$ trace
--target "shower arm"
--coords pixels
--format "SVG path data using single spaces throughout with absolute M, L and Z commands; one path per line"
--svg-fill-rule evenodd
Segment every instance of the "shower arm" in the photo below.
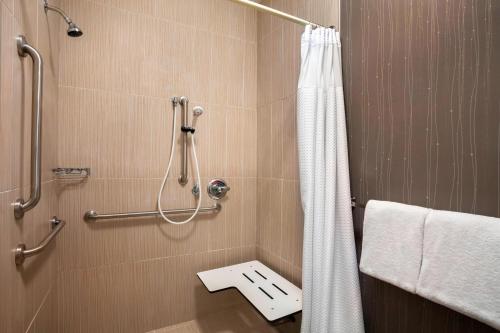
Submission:
M 68 25 L 72 23 L 73 23 L 71 19 L 69 17 L 64 11 L 57 7 L 49 5 L 47 0 L 45 0 L 44 3 L 44 9 L 46 13 L 50 10 L 59 13 L 64 19 Z

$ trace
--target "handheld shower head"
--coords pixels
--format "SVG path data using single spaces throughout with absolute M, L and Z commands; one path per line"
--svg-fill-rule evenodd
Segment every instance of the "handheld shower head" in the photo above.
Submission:
M 83 35 L 83 31 L 79 28 L 79 26 L 74 23 L 69 16 L 66 15 L 64 11 L 63 11 L 59 8 L 48 4 L 48 0 L 44 0 L 44 8 L 46 13 L 50 10 L 54 11 L 63 17 L 63 18 L 68 25 L 67 34 L 68 36 L 73 37 L 79 37 Z
M 193 115 L 191 128 L 196 128 L 196 124 L 199 116 L 201 116 L 204 112 L 204 111 L 203 107 L 199 106 L 197 106 L 193 108 Z
M 193 116 L 200 116 L 204 113 L 204 109 L 200 106 L 197 106 L 193 108 Z

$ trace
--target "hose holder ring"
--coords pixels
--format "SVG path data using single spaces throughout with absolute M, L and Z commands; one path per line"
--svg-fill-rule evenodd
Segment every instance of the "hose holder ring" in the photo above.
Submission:
M 187 126 L 181 126 L 181 131 L 184 133 L 189 133 L 194 134 L 195 132 L 195 128 Z

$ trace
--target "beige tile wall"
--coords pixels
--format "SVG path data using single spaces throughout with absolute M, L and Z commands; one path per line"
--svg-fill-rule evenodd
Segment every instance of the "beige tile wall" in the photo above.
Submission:
M 141 261 L 83 269 L 63 271 L 59 276 L 61 286 L 59 300 L 77 299 L 72 302 L 64 301 L 67 308 L 63 310 L 64 317 L 58 332 L 145 332 L 162 327 L 167 323 L 179 323 L 217 310 L 223 303 L 227 307 L 240 303 L 242 299 L 235 290 L 207 295 L 206 289 L 196 275 L 197 272 L 228 264 L 234 261 L 248 260 L 255 256 L 255 253 L 246 253 L 233 257 L 229 250 L 214 251 Z
M 298 48 L 301 28 L 267 16 L 260 16 L 257 30 L 257 14 L 225 0 L 145 1 L 108 0 L 92 1 L 60 0 L 51 2 L 62 7 L 84 28 L 84 37 L 72 40 L 65 35 L 65 27 L 55 15 L 44 16 L 41 0 L 1 0 L 0 89 L 0 151 L 3 157 L 0 167 L 0 264 L 8 269 L 0 270 L 0 332 L 83 332 L 144 331 L 191 319 L 200 314 L 231 305 L 241 300 L 233 294 L 209 295 L 193 274 L 200 270 L 252 259 L 257 256 L 298 283 L 300 279 L 302 229 L 295 146 L 295 90 L 298 68 Z M 122 211 L 154 208 L 156 192 L 167 160 L 171 117 L 170 96 L 188 94 L 193 105 L 202 104 L 207 111 L 198 122 L 198 145 L 203 183 L 214 177 L 226 177 L 232 188 L 220 215 L 203 217 L 193 225 L 174 227 L 153 219 L 86 224 L 81 217 L 90 208 L 102 211 Z M 14 222 L 10 203 L 29 190 L 29 158 L 31 79 L 31 64 L 17 56 L 13 39 L 21 31 L 45 57 L 43 192 L 41 204 L 21 221 Z M 16 270 L 11 251 L 20 240 L 33 245 L 48 232 L 47 218 L 56 213 L 68 221 L 66 228 L 47 252 Z M 271 6 L 330 24 L 335 21 L 321 18 L 335 12 L 330 1 L 315 7 L 313 1 L 272 1 Z M 55 181 L 50 171 L 54 166 L 87 166 L 92 168 L 92 179 L 83 183 Z M 165 202 L 166 207 L 192 206 L 194 202 L 187 192 L 177 193 L 178 186 L 173 179 L 168 185 Z M 176 163 L 172 174 L 178 174 L 179 167 Z
M 257 124 L 258 131 L 257 142 L 258 151 L 257 210 L 257 250 L 259 259 L 266 263 L 297 284 L 301 284 L 302 247 L 303 231 L 303 216 L 300 199 L 296 139 L 296 90 L 300 65 L 300 37 L 304 27 L 268 15 L 258 13 L 258 71 Z M 339 8 L 338 1 L 326 0 L 273 0 L 262 2 L 272 7 L 326 26 L 334 25 L 339 27 Z
M 194 318 L 199 314 L 229 306 L 243 299 L 233 293 L 209 294 L 195 276 L 197 271 L 256 258 L 257 152 L 257 13 L 225 0 L 62 0 L 62 5 L 83 29 L 85 36 L 61 44 L 58 160 L 60 166 L 91 167 L 92 176 L 86 183 L 59 182 L 58 192 L 61 215 L 67 216 L 68 223 L 59 245 L 65 249 L 59 257 L 59 332 L 144 332 Z M 231 187 L 228 197 L 222 201 L 223 211 L 217 215 L 207 215 L 188 225 L 172 226 L 157 219 L 119 220 L 88 224 L 82 219 L 85 210 L 94 209 L 100 212 L 114 212 L 155 209 L 157 193 L 169 156 L 172 114 L 170 99 L 173 95 L 190 97 L 190 107 L 201 104 L 206 111 L 198 121 L 197 142 L 203 189 L 210 178 L 224 177 Z M 190 193 L 193 171 L 191 167 L 189 185 L 183 188 L 178 183 L 179 151 L 164 196 L 165 208 L 193 207 L 195 203 Z M 61 31 L 60 40 L 68 40 Z M 205 197 L 204 205 L 213 204 Z
M 46 16 L 41 1 L 27 0 L 0 0 L 0 213 L 0 332 L 55 332 L 57 261 L 56 249 L 59 244 L 51 244 L 47 250 L 36 257 L 27 259 L 23 267 L 15 267 L 13 249 L 21 242 L 31 247 L 40 241 L 50 230 L 49 219 L 58 212 L 55 180 L 50 169 L 56 165 L 57 153 L 57 141 L 58 55 L 59 45 L 58 32 L 60 19 L 52 15 Z M 15 38 L 18 34 L 24 34 L 30 44 L 39 50 L 44 60 L 43 130 L 43 139 L 42 173 L 43 179 L 41 200 L 35 208 L 27 213 L 23 219 L 15 220 L 11 204 L 19 197 L 28 198 L 30 183 L 31 95 L 32 73 L 32 63 L 30 58 L 20 58 L 17 53 Z

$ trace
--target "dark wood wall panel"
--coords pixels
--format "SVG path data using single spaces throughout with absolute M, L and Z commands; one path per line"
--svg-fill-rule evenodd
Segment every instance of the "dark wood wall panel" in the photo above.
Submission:
M 362 204 L 371 199 L 388 200 L 436 208 L 500 217 L 500 1 L 494 0 L 341 0 L 341 23 L 346 103 L 348 115 L 352 192 Z M 361 281 L 367 332 L 496 332 L 496 330 L 443 307 L 362 274 Z M 358 246 L 361 239 L 363 212 L 359 209 L 355 215 Z

